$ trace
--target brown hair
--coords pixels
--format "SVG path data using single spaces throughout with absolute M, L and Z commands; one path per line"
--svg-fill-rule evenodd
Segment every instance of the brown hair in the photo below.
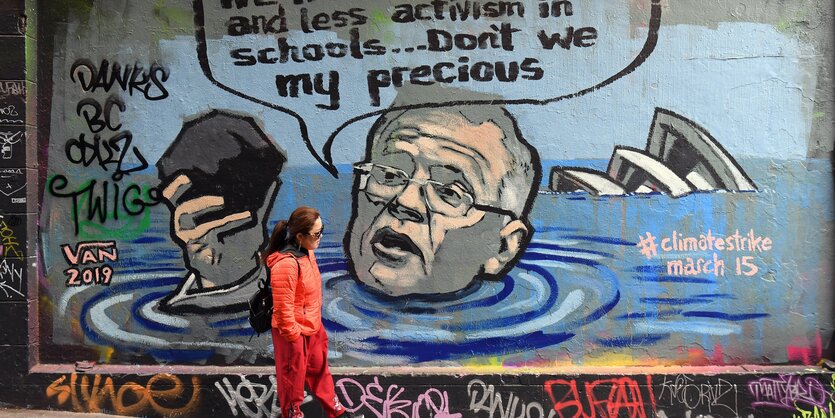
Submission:
M 288 242 L 295 242 L 295 236 L 299 233 L 306 233 L 312 229 L 316 221 L 320 216 L 319 211 L 311 207 L 305 206 L 300 206 L 293 211 L 288 219 L 279 221 L 276 225 L 272 233 L 268 244 L 262 256 L 265 263 L 267 257 L 274 252 L 281 250 Z

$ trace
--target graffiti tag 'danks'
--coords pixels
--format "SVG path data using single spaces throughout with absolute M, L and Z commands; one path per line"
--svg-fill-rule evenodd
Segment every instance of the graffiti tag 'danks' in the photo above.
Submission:
M 98 284 L 109 285 L 113 274 L 113 268 L 105 261 L 118 262 L 118 252 L 115 241 L 104 241 L 100 242 L 79 242 L 74 250 L 68 243 L 61 246 L 64 257 L 71 267 L 63 271 L 67 276 L 66 286 L 77 286 Z
M 123 91 L 132 96 L 135 91 L 140 91 L 147 100 L 162 100 L 170 95 L 162 83 L 170 77 L 168 71 L 157 63 L 152 64 L 149 70 L 144 69 L 141 64 L 127 65 L 123 66 L 117 62 L 112 64 L 107 60 L 103 60 L 98 68 L 91 60 L 77 60 L 71 68 L 70 73 L 71 80 L 80 84 L 83 90 L 87 92 L 94 92 L 99 88 L 109 93 L 115 84 Z

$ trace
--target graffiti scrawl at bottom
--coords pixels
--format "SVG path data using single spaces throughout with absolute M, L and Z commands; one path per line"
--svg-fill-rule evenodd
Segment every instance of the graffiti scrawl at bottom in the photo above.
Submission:
M 680 418 L 835 417 L 835 374 L 820 372 L 799 374 L 727 373 L 721 374 L 637 374 L 616 376 L 598 375 L 427 375 L 347 375 L 334 377 L 337 393 L 348 411 L 375 418 L 617 418 Z M 269 374 L 247 375 L 189 375 L 159 374 L 147 376 L 72 373 L 67 375 L 30 375 L 27 385 L 45 387 L 45 397 L 33 400 L 34 406 L 88 413 L 112 413 L 129 416 L 226 417 L 280 417 L 275 377 Z M 307 418 L 323 416 L 318 404 L 311 396 L 307 396 L 301 408 Z
M 62 407 L 68 406 L 79 412 L 100 412 L 111 411 L 121 415 L 134 416 L 151 414 L 185 416 L 197 413 L 200 403 L 200 378 L 196 376 L 189 378 L 190 384 L 186 384 L 177 376 L 170 374 L 158 374 L 148 378 L 117 378 L 115 382 L 113 377 L 98 375 L 78 375 L 74 373 L 69 376 L 61 376 L 50 384 L 46 390 L 47 399 Z

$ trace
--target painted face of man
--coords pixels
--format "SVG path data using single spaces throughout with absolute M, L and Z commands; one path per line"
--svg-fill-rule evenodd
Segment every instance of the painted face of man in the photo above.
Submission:
M 346 239 L 354 273 L 360 282 L 391 296 L 448 294 L 465 289 L 479 273 L 496 273 L 517 253 L 519 240 L 528 230 L 510 211 L 501 209 L 499 203 L 503 178 L 511 168 L 510 155 L 503 141 L 504 133 L 495 124 L 488 122 L 475 125 L 459 114 L 440 111 L 425 110 L 404 113 L 385 127 L 374 141 L 370 161 L 356 165 L 360 189 L 355 194 L 354 216 Z

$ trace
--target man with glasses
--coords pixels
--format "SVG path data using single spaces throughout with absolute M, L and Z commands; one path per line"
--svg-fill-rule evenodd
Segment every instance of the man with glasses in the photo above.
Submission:
M 421 108 L 389 112 L 380 117 L 369 133 L 364 161 L 354 165 L 354 178 L 352 216 L 345 239 L 351 271 L 359 281 L 375 291 L 391 296 L 457 297 L 477 288 L 478 279 L 499 279 L 513 266 L 530 238 L 532 231 L 527 219 L 541 176 L 538 154 L 523 138 L 512 116 L 503 108 L 496 106 L 459 106 L 440 108 Z

